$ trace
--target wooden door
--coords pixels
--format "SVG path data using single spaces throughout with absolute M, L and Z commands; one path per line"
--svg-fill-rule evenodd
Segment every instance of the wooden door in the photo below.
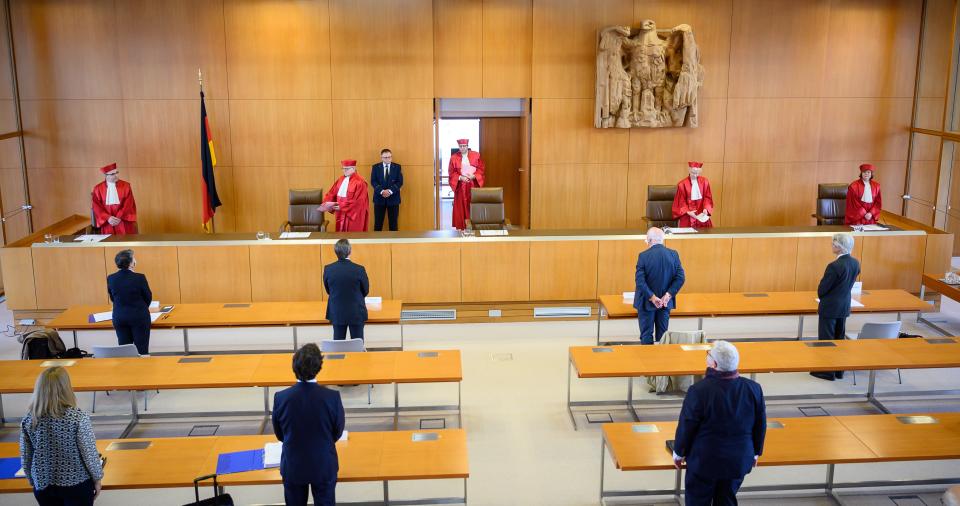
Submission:
M 480 119 L 480 143 L 479 150 L 485 163 L 485 187 L 504 187 L 505 216 L 515 225 L 522 225 L 524 221 L 521 217 L 523 178 L 524 173 L 521 169 L 524 165 L 522 161 L 523 131 L 523 117 L 488 117 Z

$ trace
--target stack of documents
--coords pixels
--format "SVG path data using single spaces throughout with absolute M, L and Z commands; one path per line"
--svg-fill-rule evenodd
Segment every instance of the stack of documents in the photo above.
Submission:
M 282 232 L 280 235 L 280 239 L 296 239 L 309 238 L 311 232 Z
M 78 236 L 74 240 L 74 241 L 86 243 L 93 243 L 102 241 L 110 236 L 110 234 L 86 234 Z
M 220 454 L 218 458 L 216 474 L 229 474 L 242 472 L 275 468 L 280 466 L 283 448 L 283 442 L 266 443 L 262 449 L 249 450 Z M 348 431 L 344 430 L 339 441 L 346 441 L 348 437 Z
M 664 227 L 664 232 L 671 234 L 686 234 L 697 233 L 697 230 L 691 227 Z

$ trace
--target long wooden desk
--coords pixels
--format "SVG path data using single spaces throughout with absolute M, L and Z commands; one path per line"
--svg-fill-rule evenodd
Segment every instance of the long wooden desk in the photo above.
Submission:
M 350 432 L 347 440 L 336 443 L 340 468 L 338 482 L 361 482 L 378 481 L 384 483 L 384 502 L 389 503 L 388 481 L 432 479 L 464 479 L 464 496 L 459 502 L 466 501 L 466 481 L 469 476 L 466 435 L 462 428 L 431 431 Z M 267 443 L 277 441 L 273 435 L 200 437 L 109 440 L 97 441 L 98 448 L 107 459 L 102 484 L 104 490 L 170 488 L 192 487 L 194 478 L 215 473 L 218 456 L 223 453 L 261 448 Z M 282 480 L 278 468 L 217 476 L 219 486 L 261 485 L 280 484 Z M 0 480 L 0 493 L 30 493 L 31 488 L 25 479 Z M 17 443 L 0 443 L 0 457 L 18 457 L 19 451 Z M 150 446 L 144 449 L 122 450 L 110 448 L 115 443 L 125 443 L 147 441 Z M 212 485 L 211 480 L 202 485 Z
M 189 355 L 189 328 L 234 327 L 261 327 L 268 326 L 291 327 L 293 336 L 293 350 L 298 347 L 298 326 L 328 325 L 329 321 L 325 319 L 327 301 L 237 303 L 187 303 L 175 304 L 173 310 L 153 323 L 152 328 L 182 329 L 185 353 Z M 112 330 L 112 321 L 92 323 L 88 320 L 89 314 L 110 311 L 111 305 L 80 305 L 71 307 L 46 324 L 47 328 L 72 332 L 75 346 L 79 346 L 77 332 L 81 330 Z M 380 305 L 368 305 L 368 324 L 400 324 L 402 300 L 384 300 Z M 403 329 L 400 325 L 400 349 L 403 349 Z
M 270 413 L 269 387 L 287 387 L 296 381 L 291 369 L 292 354 L 275 354 L 255 355 L 238 355 L 194 356 L 187 357 L 159 356 L 132 358 L 92 358 L 73 360 L 30 361 L 14 360 L 0 361 L 0 394 L 30 394 L 37 375 L 44 366 L 66 365 L 75 391 L 96 391 L 131 390 L 131 421 L 121 437 L 125 437 L 139 420 L 153 417 L 138 412 L 135 392 L 148 390 L 259 387 L 263 389 L 264 411 L 249 413 L 268 417 Z M 419 351 L 376 352 L 326 354 L 323 367 L 317 378 L 318 383 L 329 385 L 362 384 L 393 384 L 394 404 L 391 410 L 396 428 L 399 416 L 399 383 L 458 383 L 457 406 L 420 406 L 403 408 L 407 410 L 455 410 L 460 415 L 460 384 L 462 380 L 462 366 L 460 350 L 423 350 Z M 236 415 L 242 413 L 190 413 L 189 416 L 209 416 Z M 363 408 L 363 412 L 384 411 L 377 408 Z M 4 419 L 3 409 L 0 401 L 0 420 Z
M 797 338 L 802 337 L 804 316 L 817 314 L 817 295 L 815 291 L 724 293 L 686 293 L 681 291 L 677 298 L 677 307 L 671 311 L 671 317 L 698 317 L 698 328 L 702 330 L 704 318 L 713 317 L 733 317 L 779 315 L 797 315 L 799 319 Z M 931 305 L 904 290 L 890 289 L 888 290 L 868 290 L 853 298 L 864 306 L 850 309 L 855 313 L 899 313 L 908 312 L 924 312 L 935 311 Z M 632 307 L 633 301 L 624 299 L 622 295 L 600 295 L 600 316 L 612 319 L 637 318 L 637 310 Z M 601 342 L 599 320 L 598 321 L 598 345 Z
M 870 370 L 866 399 L 883 412 L 890 413 L 875 396 L 876 370 L 960 367 L 960 338 L 923 339 L 922 338 L 887 340 L 841 340 L 824 343 L 817 341 L 784 341 L 737 343 L 740 356 L 739 372 L 745 374 L 761 373 Z M 638 346 L 607 346 L 603 347 L 573 346 L 569 350 L 567 395 L 568 411 L 576 430 L 573 406 L 597 405 L 595 402 L 571 402 L 571 391 L 573 370 L 578 378 L 627 378 L 627 406 L 635 419 L 640 420 L 634 408 L 633 389 L 634 378 L 644 376 L 668 376 L 704 374 L 707 345 L 642 345 Z M 924 395 L 930 392 L 910 392 L 909 395 Z
M 951 299 L 960 302 L 960 285 L 951 285 L 943 281 L 943 275 L 931 274 L 926 273 L 922 275 L 920 297 L 924 297 L 928 288 L 943 296 Z M 923 323 L 944 335 L 949 335 L 949 332 L 932 322 L 918 314 L 917 322 Z
M 907 484 L 903 482 L 834 483 L 834 466 L 840 464 L 903 461 L 960 459 L 960 413 L 937 413 L 920 415 L 879 415 L 769 419 L 763 454 L 758 462 L 758 466 L 827 465 L 826 481 L 821 484 L 796 484 L 766 487 L 743 487 L 741 491 L 822 489 L 832 496 L 835 488 L 849 488 L 869 486 L 895 486 Z M 674 489 L 606 492 L 604 485 L 605 454 L 608 450 L 617 468 L 624 471 L 675 469 L 671 454 L 666 448 L 666 441 L 674 439 L 677 422 L 618 423 L 604 424 L 602 428 L 601 487 L 600 501 L 607 497 L 650 495 L 672 495 L 679 498 L 682 489 L 681 470 L 676 470 Z M 956 483 L 959 479 L 947 480 L 928 480 L 922 484 Z M 911 417 L 932 417 L 932 420 Z

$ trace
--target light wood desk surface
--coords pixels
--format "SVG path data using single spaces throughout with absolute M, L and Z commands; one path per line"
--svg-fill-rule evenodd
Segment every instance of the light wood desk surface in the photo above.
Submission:
M 960 301 L 960 285 L 951 285 L 941 280 L 943 275 L 930 274 L 926 273 L 922 275 L 922 284 L 926 287 L 930 288 L 943 295 L 951 299 Z
M 900 368 L 933 368 L 960 367 L 960 338 L 949 338 L 949 344 L 933 344 L 924 338 L 888 340 L 846 340 L 830 341 L 836 345 L 828 348 L 808 346 L 815 342 L 782 341 L 738 343 L 740 373 L 795 372 L 849 370 L 870 370 Z M 704 373 L 706 349 L 684 349 L 685 345 L 653 345 L 649 346 L 570 346 L 569 356 L 579 378 L 687 375 Z
M 896 415 L 872 415 L 843 417 L 771 418 L 767 420 L 781 422 L 783 428 L 767 428 L 764 452 L 759 461 L 760 466 L 835 464 L 912 460 L 960 459 L 960 413 L 939 413 L 931 415 L 940 423 L 921 425 L 902 424 Z M 673 469 L 672 454 L 666 449 L 666 441 L 674 439 L 677 423 L 673 422 L 605 423 L 602 428 L 604 440 L 618 468 L 625 471 Z M 657 432 L 634 432 L 634 425 L 656 426 Z
M 465 431 L 460 429 L 446 429 L 433 431 L 350 432 L 348 440 L 337 443 L 340 470 L 338 480 L 342 482 L 427 479 L 468 478 L 469 472 Z M 107 460 L 103 482 L 103 489 L 126 489 L 192 487 L 194 478 L 215 473 L 218 456 L 222 453 L 262 448 L 265 443 L 277 441 L 273 435 L 233 436 L 107 440 L 98 441 L 98 447 Z M 247 472 L 218 476 L 218 483 L 224 486 L 282 484 L 278 467 L 268 470 Z M 29 492 L 30 488 L 25 479 L 0 480 L 0 493 Z M 106 450 L 113 441 L 131 442 L 150 441 L 150 447 L 140 450 Z M 0 457 L 19 457 L 18 443 L 0 443 Z M 433 441 L 412 441 L 412 435 L 418 432 L 436 432 L 439 437 Z
M 784 314 L 816 314 L 817 310 L 816 291 L 782 292 L 712 293 L 681 293 L 677 297 L 677 308 L 671 311 L 671 316 L 738 316 Z M 865 306 L 850 308 L 854 312 L 866 313 L 875 312 L 923 312 L 934 311 L 934 307 L 904 290 L 891 289 L 887 290 L 867 290 L 854 298 Z M 637 310 L 632 307 L 633 301 L 625 301 L 621 293 L 617 295 L 601 295 L 599 299 L 609 318 L 636 318 Z
M 67 367 L 74 389 L 80 391 L 172 389 L 288 386 L 295 382 L 291 367 L 293 354 L 191 356 L 187 357 L 161 356 L 130 358 L 76 359 L 73 364 Z M 322 384 L 458 382 L 462 380 L 461 356 L 459 350 L 417 350 L 332 354 L 343 355 L 343 359 L 332 359 L 328 353 L 317 381 Z M 46 361 L 0 360 L 0 393 L 32 393 L 35 380 Z M 195 362 L 195 360 L 209 358 L 207 362 Z M 436 357 L 422 356 L 436 352 Z
M 330 324 L 325 318 L 327 301 L 306 301 L 302 302 L 263 302 L 227 304 L 221 303 L 178 303 L 170 313 L 153 323 L 153 328 L 216 327 L 243 326 L 312 325 Z M 112 321 L 89 323 L 88 318 L 91 313 L 111 311 L 111 305 L 77 305 L 69 308 L 48 323 L 46 327 L 61 330 L 108 329 L 112 328 Z M 368 324 L 383 323 L 400 323 L 402 300 L 385 300 L 379 305 L 368 305 Z

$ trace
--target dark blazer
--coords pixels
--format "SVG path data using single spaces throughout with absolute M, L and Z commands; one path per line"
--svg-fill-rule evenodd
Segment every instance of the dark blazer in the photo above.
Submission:
M 373 202 L 375 205 L 396 206 L 401 203 L 400 190 L 403 185 L 403 178 L 400 164 L 394 163 L 390 163 L 390 171 L 388 179 L 385 181 L 383 175 L 383 162 L 372 165 L 370 180 L 373 190 Z M 388 198 L 381 197 L 380 192 L 385 189 L 389 189 L 394 193 Z
M 345 325 L 365 323 L 368 316 L 365 299 L 369 292 L 369 281 L 364 267 L 345 259 L 326 265 L 323 272 L 323 283 L 328 296 L 326 319 L 335 325 Z
M 754 461 L 754 456 L 762 454 L 766 428 L 765 404 L 760 384 L 746 378 L 723 379 L 713 375 L 709 375 L 689 388 L 683 403 L 675 438 L 674 451 L 680 456 L 686 458 L 687 471 L 708 479 L 739 479 L 751 471 Z
M 285 484 L 301 485 L 336 480 L 339 467 L 335 443 L 343 433 L 345 422 L 344 410 L 339 392 L 311 382 L 298 382 L 293 386 L 275 393 L 272 418 L 275 435 L 283 443 L 280 470 Z
M 152 294 L 145 275 L 126 269 L 121 269 L 107 277 L 108 296 L 113 304 L 113 321 L 138 322 L 149 318 L 149 308 L 152 298 Z
M 672 295 L 667 308 L 674 309 L 677 295 L 684 283 L 685 277 L 678 253 L 660 244 L 655 244 L 639 254 L 636 269 L 635 279 L 636 287 L 633 305 L 639 311 L 656 311 L 657 309 L 648 299 L 654 295 L 661 297 L 668 292 Z
M 818 287 L 817 293 L 820 300 L 818 307 L 818 316 L 826 318 L 844 318 L 850 316 L 851 298 L 851 290 L 860 272 L 860 265 L 858 261 L 847 253 L 839 257 L 828 265 Z

